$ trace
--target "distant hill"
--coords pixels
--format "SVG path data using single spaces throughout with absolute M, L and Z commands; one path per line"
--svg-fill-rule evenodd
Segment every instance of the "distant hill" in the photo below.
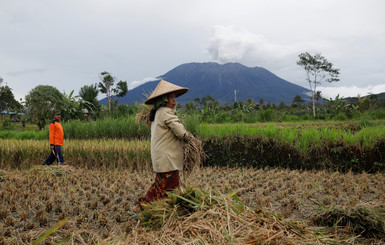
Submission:
M 377 94 L 372 94 L 360 97 L 362 98 L 360 99 L 369 98 L 369 100 L 374 100 L 374 98 L 380 99 L 384 99 L 385 97 L 385 92 Z M 343 98 L 347 103 L 351 103 L 356 104 L 359 102 L 359 98 L 357 96 L 355 97 L 351 97 Z
M 216 99 L 222 104 L 232 104 L 234 101 L 234 90 L 237 90 L 237 101 L 245 101 L 251 98 L 257 103 L 262 97 L 265 103 L 272 103 L 277 104 L 283 101 L 287 104 L 291 104 L 295 96 L 299 95 L 304 99 L 308 98 L 307 94 L 310 90 L 287 81 L 275 75 L 269 71 L 261 67 L 247 67 L 238 63 L 217 64 L 219 63 L 207 62 L 209 63 L 189 63 L 178 66 L 157 78 L 163 79 L 177 85 L 189 88 L 189 92 L 178 98 L 178 102 L 185 103 L 199 97 L 204 97 L 209 95 Z M 118 99 L 118 104 L 133 104 L 137 100 L 140 104 L 145 97 L 144 94 L 150 94 L 155 88 L 159 80 L 143 84 L 131 90 L 123 97 Z M 108 99 L 102 99 L 101 103 L 106 104 Z

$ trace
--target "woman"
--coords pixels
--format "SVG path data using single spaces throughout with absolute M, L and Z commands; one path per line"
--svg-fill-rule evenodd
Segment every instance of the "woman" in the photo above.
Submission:
M 153 169 L 156 174 L 155 181 L 151 186 L 145 196 L 138 199 L 138 204 L 133 209 L 134 212 L 139 212 L 144 209 L 141 204 L 147 204 L 161 198 L 167 197 L 166 191 L 172 190 L 180 186 L 180 182 L 179 171 L 183 171 L 183 140 L 187 135 L 187 131 L 177 116 L 175 108 L 176 104 L 176 98 L 181 95 L 187 92 L 188 88 L 178 86 L 163 80 L 161 80 L 153 92 L 145 103 L 154 105 L 150 115 L 151 127 L 151 156 Z

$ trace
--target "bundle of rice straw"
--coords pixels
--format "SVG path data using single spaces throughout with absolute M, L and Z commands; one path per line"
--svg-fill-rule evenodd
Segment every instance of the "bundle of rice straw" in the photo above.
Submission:
M 184 156 L 184 172 L 188 175 L 199 170 L 202 163 L 202 159 L 204 156 L 202 142 L 194 137 L 191 133 L 188 132 L 185 137 L 184 146 L 183 144 Z
M 149 127 L 151 127 L 150 114 L 150 113 L 152 109 L 152 105 L 146 105 L 145 103 L 141 103 L 140 105 L 139 112 L 135 115 L 136 122 L 139 126 L 138 130 L 140 130 L 140 127 L 142 123 Z

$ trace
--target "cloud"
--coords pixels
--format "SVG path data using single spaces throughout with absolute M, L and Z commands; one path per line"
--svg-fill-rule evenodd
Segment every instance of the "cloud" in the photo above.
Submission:
M 148 77 L 141 80 L 137 80 L 133 81 L 128 84 L 128 89 L 133 89 L 145 83 L 153 81 L 159 80 L 159 78 Z
M 284 45 L 272 42 L 264 35 L 253 33 L 242 27 L 233 25 L 225 26 L 216 25 L 212 29 L 212 36 L 209 41 L 209 44 L 206 49 L 211 58 L 211 60 L 219 63 L 238 62 L 245 65 L 256 66 L 255 65 L 268 67 L 275 66 L 276 68 L 280 68 L 286 65 L 288 58 L 297 55 L 300 49 L 300 45 Z
M 318 87 L 317 91 L 318 90 L 322 92 L 323 97 L 328 98 L 333 98 L 333 99 L 338 95 L 345 98 L 350 97 L 365 96 L 371 94 L 376 94 L 383 93 L 385 90 L 385 84 L 379 84 L 378 85 L 374 85 L 374 86 L 370 85 L 366 87 L 349 86 L 331 87 Z
M 31 74 L 37 73 L 39 74 L 43 73 L 47 71 L 47 69 L 43 68 L 38 68 L 32 69 L 34 68 L 28 69 L 27 67 L 27 69 L 16 71 L 11 72 L 7 72 L 7 75 L 12 76 L 21 76 Z

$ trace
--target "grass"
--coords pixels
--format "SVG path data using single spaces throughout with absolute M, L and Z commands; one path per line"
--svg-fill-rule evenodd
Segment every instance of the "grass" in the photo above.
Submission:
M 110 118 L 97 120 L 97 121 L 86 122 L 78 121 L 61 122 L 63 128 L 65 139 L 102 139 L 106 138 L 115 139 L 121 139 L 150 137 L 150 129 L 144 126 L 140 127 L 136 124 L 134 116 L 128 116 L 117 119 Z M 25 129 L 19 125 L 15 125 L 9 128 L 0 131 L 0 139 L 36 139 L 34 140 L 48 139 L 48 124 L 43 131 L 39 131 L 35 125 L 27 124 Z
M 285 122 L 279 123 L 275 122 L 257 123 L 248 124 L 244 123 L 201 124 L 198 116 L 194 114 L 183 118 L 186 129 L 203 140 L 212 137 L 221 137 L 234 135 L 253 136 L 276 139 L 285 143 L 291 143 L 296 142 L 297 148 L 303 153 L 308 147 L 321 145 L 327 142 L 336 142 L 343 139 L 346 144 L 351 145 L 359 145 L 363 147 L 372 147 L 376 141 L 385 137 L 385 127 L 384 120 L 357 121 L 317 121 Z M 77 121 L 72 121 L 63 123 L 65 139 L 148 139 L 150 135 L 150 129 L 142 124 L 140 128 L 136 123 L 133 115 L 128 117 L 117 119 L 106 119 L 94 121 L 88 123 Z M 0 131 L 0 139 L 30 139 L 39 140 L 48 139 L 48 127 L 44 131 L 28 130 L 4 130 Z
M 140 127 L 136 124 L 134 116 L 128 116 L 128 117 L 117 119 L 113 119 L 109 118 L 95 121 L 92 121 L 88 123 L 76 121 L 71 121 L 63 124 L 63 129 L 65 133 L 65 137 L 68 139 L 92 139 L 113 138 L 117 139 L 128 138 L 135 138 L 148 137 L 150 133 L 149 128 L 144 126 Z
M 286 123 L 282 124 L 273 123 L 259 124 L 245 124 L 241 123 L 237 124 L 203 124 L 199 126 L 197 133 L 201 138 L 220 137 L 235 135 L 250 136 L 257 136 L 265 138 L 270 138 L 278 140 L 284 143 L 291 143 L 296 142 L 297 148 L 302 152 L 306 151 L 309 147 L 316 146 L 321 146 L 326 142 L 337 142 L 342 139 L 349 145 L 359 145 L 365 147 L 372 147 L 376 141 L 385 137 L 385 124 L 375 124 L 375 126 L 370 127 L 366 127 L 360 130 L 353 131 L 345 125 L 339 125 L 337 126 L 330 123 L 318 124 L 305 124 L 305 126 Z
M 20 132 L 16 131 L 12 131 L 8 130 L 6 131 L 0 131 L 0 139 L 21 139 L 19 140 L 26 139 L 33 139 L 37 140 L 42 139 L 47 139 L 48 137 L 48 132 L 44 131 L 22 131 Z

